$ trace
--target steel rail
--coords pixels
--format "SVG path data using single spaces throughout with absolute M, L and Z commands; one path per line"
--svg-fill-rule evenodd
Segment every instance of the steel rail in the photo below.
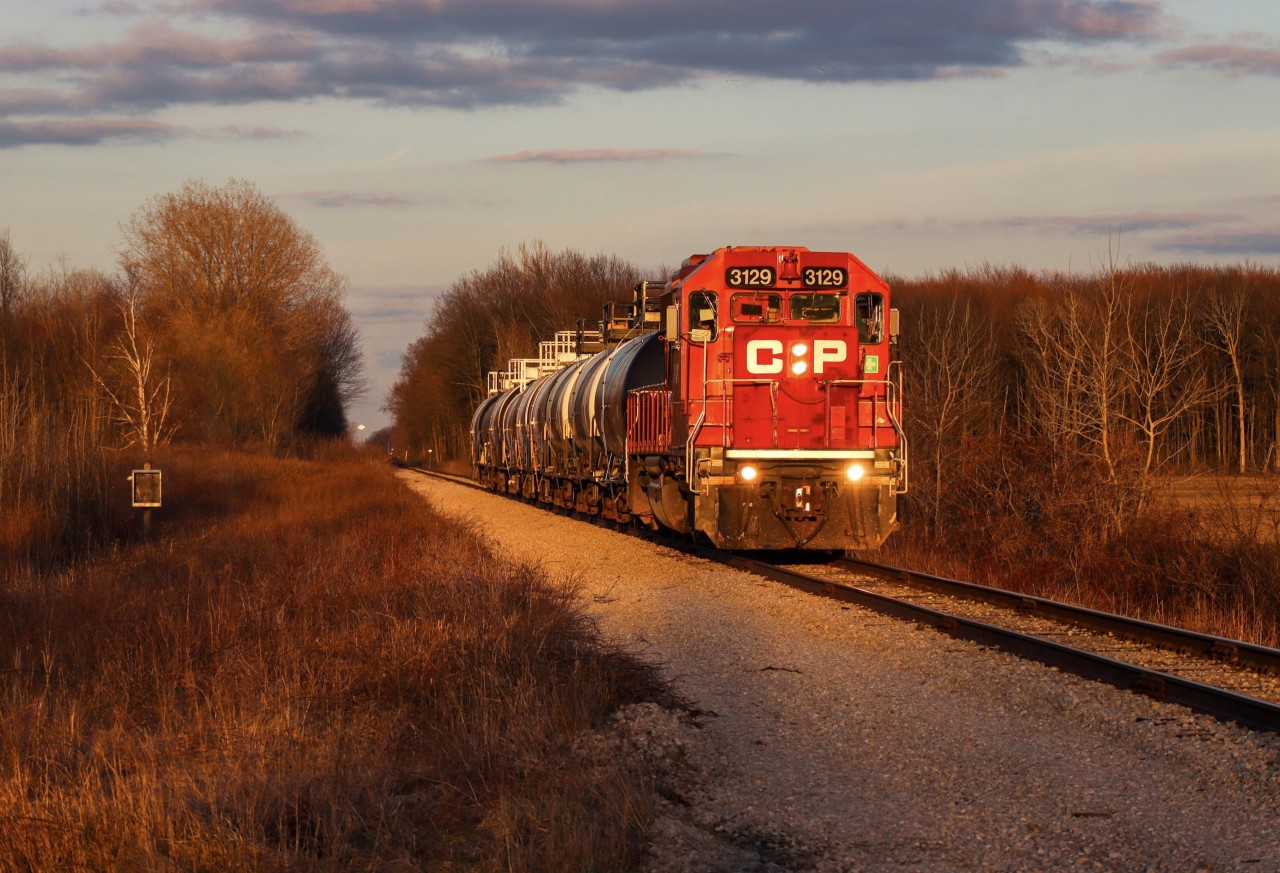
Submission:
M 1007 590 L 899 568 L 859 559 L 843 558 L 835 560 L 834 565 L 890 580 L 925 587 L 936 592 L 969 600 L 978 600 L 1025 613 L 1083 627 L 1098 632 L 1113 634 L 1123 639 L 1148 643 L 1160 647 L 1246 667 L 1261 673 L 1280 675 L 1280 650 L 1263 646 L 1087 608 Z
M 834 580 L 822 578 L 678 538 L 589 516 L 587 520 L 680 551 L 795 587 L 806 592 L 854 604 L 894 618 L 916 622 L 956 637 L 992 647 L 1127 691 L 1138 693 L 1257 730 L 1280 733 L 1280 706 L 1223 689 L 965 617 L 958 616 Z M 1161 640 L 1182 639 L 1185 633 L 1199 642 L 1230 643 L 1240 652 L 1263 652 L 1280 656 L 1280 651 L 1112 615 L 993 588 L 936 577 L 854 559 L 837 559 L 836 564 L 875 572 L 903 582 L 906 578 L 928 580 L 931 586 L 968 599 L 984 599 L 1026 610 L 1031 603 L 1042 616 L 1072 615 L 1061 620 L 1079 623 L 1081 619 L 1112 621 L 1108 633 L 1123 624 L 1131 635 L 1138 625 L 1164 630 Z M 463 478 L 405 465 L 419 473 L 531 504 L 520 496 L 490 490 Z
M 694 551 L 699 555 L 813 593 L 862 606 L 880 613 L 932 627 L 952 636 L 986 645 L 1125 690 L 1144 694 L 1158 700 L 1180 704 L 1194 710 L 1255 729 L 1280 733 L 1280 706 L 1231 691 L 1140 666 L 976 620 L 939 611 L 848 584 L 698 546 Z
M 404 462 L 392 461 L 392 465 L 400 469 L 404 469 L 424 475 L 430 478 L 435 478 L 465 487 L 501 496 L 516 497 L 502 492 L 493 491 L 485 487 L 473 479 L 459 475 L 422 467 Z

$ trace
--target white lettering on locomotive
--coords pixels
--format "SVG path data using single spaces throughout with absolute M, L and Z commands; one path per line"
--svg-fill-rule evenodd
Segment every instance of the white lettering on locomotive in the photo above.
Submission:
M 754 375 L 772 375 L 784 372 L 784 345 L 781 340 L 769 339 L 757 339 L 746 342 L 746 371 Z M 812 370 L 815 375 L 824 373 L 827 365 L 847 361 L 847 345 L 843 340 L 819 339 L 812 343 Z
M 847 344 L 841 340 L 826 340 L 820 339 L 813 342 L 814 373 L 819 374 L 823 373 L 827 363 L 836 363 L 845 361 L 847 357 Z
M 765 375 L 781 373 L 784 367 L 782 356 L 783 350 L 783 344 L 780 340 L 764 339 L 750 340 L 746 345 L 746 369 L 750 374 Z M 761 353 L 766 351 L 771 354 L 771 359 L 766 362 L 761 360 Z

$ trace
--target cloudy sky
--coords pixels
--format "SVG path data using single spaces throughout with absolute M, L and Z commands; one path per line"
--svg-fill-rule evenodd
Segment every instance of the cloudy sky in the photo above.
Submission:
M 373 391 L 353 417 L 375 428 L 387 420 L 376 410 L 437 291 L 523 241 L 614 254 L 650 268 L 721 245 L 781 243 L 853 251 L 878 270 L 906 274 L 991 263 L 1089 271 L 1119 233 L 1122 259 L 1280 264 L 1280 4 L 1250 0 L 97 0 L 8 0 L 0 29 L 0 223 L 37 271 L 63 257 L 70 265 L 114 270 L 121 225 L 148 199 L 197 178 L 218 186 L 233 177 L 251 180 L 324 244 L 332 265 L 351 280 L 350 306 L 363 330 Z

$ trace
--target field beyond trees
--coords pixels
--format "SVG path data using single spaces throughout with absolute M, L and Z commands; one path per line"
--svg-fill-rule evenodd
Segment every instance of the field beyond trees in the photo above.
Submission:
M 339 452 L 311 462 L 172 449 L 157 459 L 166 469 L 166 504 L 156 540 L 119 546 L 96 559 L 44 574 L 6 564 L 0 583 L 0 659 L 5 672 L 0 708 L 0 869 L 434 869 L 516 870 L 624 869 L 640 848 L 651 797 L 644 775 L 615 762 L 575 758 L 571 741 L 625 702 L 667 699 L 653 671 L 602 643 L 569 589 L 552 584 L 538 569 L 501 562 L 464 524 L 442 517 L 395 480 L 387 466 Z

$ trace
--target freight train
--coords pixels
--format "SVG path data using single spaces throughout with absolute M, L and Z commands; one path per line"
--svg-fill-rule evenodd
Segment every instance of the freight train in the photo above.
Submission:
M 688 258 L 668 281 L 640 283 L 631 304 L 607 306 L 599 329 L 566 331 L 541 344 L 539 357 L 513 360 L 506 371 L 489 373 L 489 394 L 477 406 L 471 421 L 471 458 L 476 479 L 489 489 L 623 523 L 676 532 L 730 550 L 779 549 L 867 550 L 878 547 L 897 526 L 897 498 L 908 488 L 907 441 L 902 428 L 902 377 L 897 355 L 898 317 L 885 282 L 852 254 L 783 247 L 729 247 Z

